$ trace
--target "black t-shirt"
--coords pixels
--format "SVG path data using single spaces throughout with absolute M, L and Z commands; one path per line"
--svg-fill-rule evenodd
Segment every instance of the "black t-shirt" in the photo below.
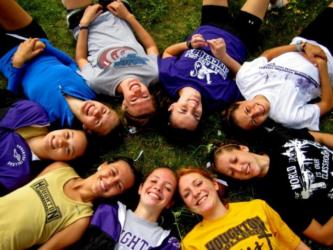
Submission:
M 281 216 L 285 221 L 295 232 L 299 233 L 305 230 L 314 218 L 323 225 L 333 214 L 333 151 L 322 145 L 315 142 L 313 137 L 305 130 L 294 130 L 282 128 L 271 130 L 266 136 L 265 147 L 270 149 L 267 152 L 270 158 L 270 167 L 266 176 L 262 178 L 255 184 L 260 197 L 266 200 Z

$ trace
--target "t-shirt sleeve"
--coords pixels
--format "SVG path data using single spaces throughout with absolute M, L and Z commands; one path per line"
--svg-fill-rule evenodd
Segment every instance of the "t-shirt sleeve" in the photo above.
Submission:
M 319 106 L 316 104 L 307 104 L 303 106 L 290 113 L 286 113 L 285 122 L 281 121 L 281 123 L 288 127 L 297 129 L 306 128 L 310 129 L 311 130 L 317 131 L 319 130 L 320 110 Z
M 260 74 L 258 68 L 262 66 L 267 64 L 267 62 L 268 62 L 266 57 L 259 57 L 249 62 L 245 62 L 241 67 L 236 76 L 236 83 L 243 96 L 247 99 L 252 97 L 247 96 L 248 89 L 252 88 L 252 86 L 258 82 L 260 77 L 261 79 L 264 75 Z
M 285 245 L 286 246 L 282 248 L 284 249 L 296 249 L 296 247 L 300 244 L 301 240 L 300 239 L 288 226 L 281 218 L 277 212 L 269 206 L 266 202 L 262 201 L 262 205 L 265 211 L 272 231 L 276 236 L 276 237 L 280 243 Z
M 114 90 L 106 89 L 107 85 L 100 81 L 104 80 L 104 78 L 103 77 L 99 77 L 101 78 L 99 82 L 98 72 L 90 63 L 86 63 L 82 68 L 80 72 L 79 73 L 86 81 L 89 87 L 91 87 L 97 94 L 115 95 L 115 88 Z M 111 94 L 110 93 L 111 90 Z

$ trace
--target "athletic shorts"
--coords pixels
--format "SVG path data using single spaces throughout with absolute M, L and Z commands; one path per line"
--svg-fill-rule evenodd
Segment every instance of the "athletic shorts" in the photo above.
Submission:
M 243 11 L 240 11 L 235 17 L 230 14 L 227 7 L 223 6 L 207 5 L 202 6 L 202 10 L 201 25 L 213 25 L 221 28 L 235 35 L 241 39 L 249 50 L 255 49 L 258 45 L 257 37 L 259 29 L 263 21 L 258 17 Z
M 29 25 L 21 29 L 14 31 L 12 31 L 8 32 L 4 30 L 0 30 L 0 58 L 5 54 L 11 49 L 14 47 L 18 46 L 24 39 L 25 38 L 47 38 L 46 34 L 42 28 L 37 22 L 33 20 Z M 23 38 L 14 37 L 16 36 L 23 37 Z
M 332 30 L 333 18 L 333 8 L 326 8 L 323 12 L 318 15 L 315 20 L 310 23 L 301 33 L 299 36 L 303 37 L 307 39 L 313 40 L 323 45 L 328 48 L 331 54 L 333 55 L 333 37 L 332 32 L 329 31 Z

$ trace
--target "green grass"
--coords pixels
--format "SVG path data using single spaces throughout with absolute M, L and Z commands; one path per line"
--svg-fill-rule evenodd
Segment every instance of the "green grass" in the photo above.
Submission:
M 225 138 L 220 128 L 217 115 L 213 115 L 205 121 L 203 138 L 197 143 L 182 146 L 170 144 L 157 130 L 151 129 L 140 134 L 132 135 L 126 135 L 123 143 L 99 158 L 107 158 L 114 155 L 125 155 L 135 158 L 141 150 L 145 151 L 138 162 L 144 173 L 158 166 L 168 165 L 175 169 L 185 165 L 202 166 L 206 163 L 208 146 L 211 141 Z M 135 14 L 142 23 L 151 33 L 155 39 L 161 51 L 169 45 L 181 41 L 199 24 L 200 16 L 201 0 L 138 0 L 130 1 Z M 261 31 L 264 39 L 262 49 L 271 47 L 289 42 L 293 36 L 297 35 L 316 15 L 328 5 L 331 0 L 290 0 L 290 5 L 285 9 L 274 11 L 268 14 Z M 66 12 L 63 7 L 60 0 L 43 1 L 39 0 L 19 0 L 18 2 L 43 26 L 52 43 L 69 54 L 74 56 L 74 43 L 66 25 L 65 18 Z M 251 190 L 241 187 L 236 190 L 232 190 L 231 194 L 232 200 L 247 199 L 251 197 Z M 183 234 L 186 230 L 182 226 L 192 219 L 180 208 L 175 213 Z M 327 119 L 323 120 L 322 130 L 332 132 L 333 128 L 331 122 Z M 231 9 L 236 10 L 245 1 L 230 1 Z M 0 87 L 5 87 L 5 81 L 0 79 Z M 86 169 L 92 166 L 81 166 Z M 259 52 L 250 56 L 257 56 Z M 315 245 L 313 249 L 319 249 Z

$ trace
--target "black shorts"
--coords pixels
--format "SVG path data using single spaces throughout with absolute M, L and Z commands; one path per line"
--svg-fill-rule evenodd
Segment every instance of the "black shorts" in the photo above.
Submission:
M 42 28 L 37 22 L 33 20 L 29 25 L 21 29 L 14 31 L 12 31 L 8 32 L 4 30 L 0 30 L 0 57 L 1 57 L 14 47 L 20 44 L 23 40 L 19 38 L 9 35 L 7 34 L 12 34 L 26 38 L 47 38 L 46 34 Z
M 212 25 L 217 26 L 235 35 L 241 39 L 247 47 L 249 49 L 255 49 L 258 45 L 257 37 L 259 29 L 263 21 L 258 17 L 243 11 L 240 11 L 235 17 L 230 14 L 227 7 L 222 6 L 208 5 L 202 6 L 202 10 L 201 25 Z
M 333 8 L 326 8 L 323 12 L 318 15 L 315 20 L 310 23 L 301 33 L 299 36 L 303 37 L 307 39 L 314 40 L 328 48 L 332 55 L 333 53 L 333 33 L 329 31 L 332 30 L 333 16 Z

